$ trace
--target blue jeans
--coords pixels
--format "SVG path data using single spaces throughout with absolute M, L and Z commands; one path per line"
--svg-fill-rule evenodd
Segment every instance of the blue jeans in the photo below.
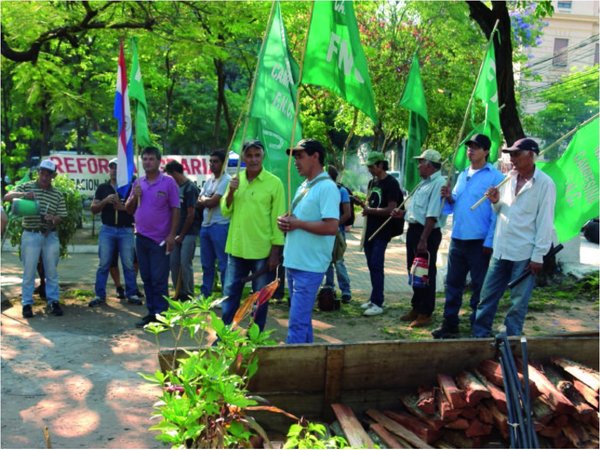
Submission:
M 200 229 L 200 255 L 203 274 L 203 279 L 201 288 L 201 292 L 204 297 L 209 297 L 212 293 L 214 283 L 215 271 L 215 263 L 218 259 L 220 278 L 224 290 L 227 265 L 227 256 L 225 249 L 229 227 L 229 223 L 225 224 L 214 224 Z
M 471 277 L 471 287 L 472 293 L 470 301 L 471 310 L 470 321 L 471 327 L 474 321 L 481 290 L 485 277 L 489 263 L 489 255 L 483 254 L 483 240 L 466 240 L 452 239 L 449 250 L 445 293 L 444 320 L 447 326 L 452 327 L 457 327 L 459 323 L 459 313 L 462 303 L 462 298 L 466 281 L 467 274 L 470 273 Z
M 351 296 L 351 292 L 350 281 L 348 273 L 343 258 L 334 263 L 331 263 L 325 275 L 325 286 L 333 288 L 335 287 L 334 278 L 334 266 L 337 276 L 338 284 L 343 296 Z
M 50 232 L 46 235 L 38 232 L 30 232 L 24 230 L 22 234 L 21 243 L 21 258 L 23 265 L 22 298 L 22 305 L 33 305 L 33 293 L 35 286 L 35 280 L 37 272 L 37 265 L 41 254 L 43 263 L 46 281 L 46 296 L 48 304 L 59 301 L 59 286 L 57 266 L 59 261 L 60 249 L 60 245 L 58 236 L 56 232 Z
M 429 235 L 427 242 L 427 249 L 429 253 L 429 265 L 428 276 L 429 284 L 425 287 L 413 287 L 413 295 L 411 301 L 412 309 L 419 314 L 427 316 L 431 316 L 435 307 L 436 283 L 437 269 L 436 265 L 437 259 L 437 254 L 442 237 L 440 228 L 434 228 Z M 417 223 L 415 224 L 410 224 L 406 236 L 407 258 L 407 265 L 409 273 L 414 260 L 416 256 L 416 249 L 422 233 L 424 226 Z
M 492 333 L 492 326 L 499 302 L 503 295 L 509 282 L 523 273 L 529 264 L 530 260 L 512 261 L 492 258 L 483 286 L 474 324 L 472 329 L 474 337 L 489 337 Z M 530 276 L 510 290 L 511 305 L 504 321 L 509 336 L 516 336 L 521 335 L 528 308 L 528 303 L 535 284 L 535 276 Z
M 166 252 L 166 245 L 160 246 L 155 242 L 148 238 L 138 234 L 135 239 L 139 270 L 144 287 L 147 309 L 151 315 L 159 314 L 168 309 L 168 303 L 164 297 L 168 296 L 168 289 L 169 267 L 170 259 Z
M 132 227 L 115 227 L 102 224 L 100 231 L 98 242 L 98 247 L 99 265 L 96 273 L 95 290 L 95 295 L 102 299 L 106 299 L 106 286 L 110 268 L 112 264 L 114 256 L 117 250 L 120 256 L 125 280 L 126 294 L 128 298 L 137 294 L 136 274 L 134 268 L 134 236 Z
M 250 272 L 255 273 L 259 272 L 267 267 L 268 258 L 260 259 L 242 259 L 228 254 L 228 262 L 225 279 L 224 296 L 229 297 L 222 304 L 222 318 L 225 324 L 231 324 L 239 306 L 244 285 L 241 280 L 248 276 Z M 267 271 L 252 281 L 252 289 L 255 293 L 274 280 L 276 273 Z M 268 309 L 268 301 L 255 312 L 255 322 L 262 331 L 265 327 Z
M 370 275 L 372 290 L 370 296 L 369 301 L 381 307 L 384 301 L 384 264 L 385 252 L 389 241 L 386 240 L 375 239 L 364 244 L 364 250 Z
M 173 285 L 177 291 L 178 279 L 180 276 L 178 299 L 189 300 L 189 297 L 194 297 L 194 281 L 193 260 L 196 247 L 197 234 L 193 234 L 185 235 L 181 243 L 176 243 L 170 257 L 170 268 Z
M 323 278 L 324 274 L 293 269 L 287 269 L 288 283 L 290 295 L 290 308 L 288 329 L 288 333 L 286 341 L 287 344 L 308 343 L 313 343 L 312 312 L 318 290 Z

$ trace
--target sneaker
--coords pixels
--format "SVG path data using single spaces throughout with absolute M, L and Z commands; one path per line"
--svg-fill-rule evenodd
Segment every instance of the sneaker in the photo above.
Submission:
M 118 299 L 125 299 L 126 297 L 124 289 L 122 286 L 120 286 L 116 288 L 117 296 Z
M 408 313 L 400 317 L 400 320 L 403 321 L 410 322 L 414 321 L 417 317 L 418 314 L 417 314 L 416 310 L 412 309 Z
M 369 301 L 369 302 L 364 303 L 360 305 L 361 310 L 362 309 L 366 309 L 365 310 L 369 308 L 373 305 L 374 305 L 373 303 Z
M 431 316 L 429 314 L 429 316 L 422 314 L 418 314 L 415 320 L 410 323 L 408 327 L 415 328 L 424 327 L 430 324 L 432 320 Z
M 156 316 L 153 314 L 149 314 L 145 316 L 138 322 L 134 325 L 138 328 L 142 328 L 148 324 L 153 322 L 157 322 Z
M 141 305 L 143 304 L 140 298 L 136 295 L 132 295 L 127 298 L 128 303 L 137 305 Z
M 444 322 L 441 327 L 435 330 L 431 334 L 434 339 L 451 339 L 459 337 L 459 331 L 458 326 L 448 326 Z
M 96 307 L 101 305 L 106 304 L 106 300 L 97 296 L 93 299 L 93 300 L 89 302 L 88 306 L 91 307 Z
M 368 316 L 373 316 L 382 314 L 384 312 L 383 308 L 374 304 L 370 304 L 372 305 L 364 311 L 363 315 Z
M 32 318 L 34 315 L 32 311 L 32 306 L 30 305 L 24 305 L 22 309 L 22 314 L 23 318 Z
M 61 308 L 59 303 L 57 302 L 51 302 L 49 306 L 51 314 L 55 315 L 56 316 L 61 316 L 63 315 L 63 311 Z
M 346 293 L 346 295 L 342 295 L 341 299 L 342 303 L 347 304 L 349 304 L 350 303 L 352 298 L 351 295 L 347 295 Z

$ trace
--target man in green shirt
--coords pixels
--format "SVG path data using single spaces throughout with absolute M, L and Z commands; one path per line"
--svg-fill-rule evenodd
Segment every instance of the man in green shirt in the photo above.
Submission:
M 263 168 L 264 148 L 260 140 L 244 143 L 242 156 L 247 168 L 231 179 L 227 192 L 221 200 L 222 216 L 231 218 L 225 251 L 229 255 L 224 284 L 224 295 L 228 298 L 223 302 L 222 315 L 225 324 L 230 324 L 239 306 L 244 285 L 243 280 L 251 271 L 253 275 L 252 286 L 254 293 L 275 279 L 275 270 L 279 263 L 284 236 L 277 226 L 277 218 L 285 213 L 285 200 L 283 184 L 280 179 Z M 254 320 L 262 332 L 266 322 L 268 303 L 264 303 L 255 313 Z

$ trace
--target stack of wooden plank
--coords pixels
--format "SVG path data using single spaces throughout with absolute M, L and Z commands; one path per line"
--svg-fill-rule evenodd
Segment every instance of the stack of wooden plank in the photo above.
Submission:
M 350 408 L 341 404 L 332 405 L 342 431 L 353 447 L 372 448 L 374 439 L 389 448 L 476 448 L 493 443 L 503 446 L 509 446 L 509 428 L 506 397 L 504 391 L 502 370 L 498 362 L 486 359 L 479 366 L 453 376 L 438 373 L 436 386 L 422 386 L 415 392 L 401 396 L 398 410 L 366 410 L 362 421 L 358 420 Z M 534 425 L 542 447 L 561 448 L 599 448 L 599 399 L 600 377 L 598 372 L 564 358 L 555 358 L 546 364 L 532 363 L 528 366 L 529 382 Z M 519 375 L 522 381 L 522 362 L 517 360 Z

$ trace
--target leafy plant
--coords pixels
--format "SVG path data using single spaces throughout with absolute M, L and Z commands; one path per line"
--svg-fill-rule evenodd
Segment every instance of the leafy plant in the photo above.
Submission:
M 338 436 L 329 436 L 324 425 L 317 423 L 302 420 L 297 424 L 292 425 L 289 430 L 287 436 L 287 440 L 283 447 L 287 449 L 334 449 L 349 448 L 349 444 L 345 438 Z
M 73 237 L 82 218 L 82 204 L 81 195 L 74 181 L 69 179 L 66 175 L 58 174 L 53 181 L 52 186 L 64 195 L 67 215 L 57 226 L 57 231 L 60 243 L 60 257 L 65 259 L 68 255 L 68 245 Z M 10 222 L 7 233 L 10 237 L 11 244 L 18 247 L 20 254 L 20 246 L 22 231 L 22 221 L 15 217 Z M 15 186 L 7 186 L 7 190 L 12 190 Z
M 160 334 L 167 332 L 174 338 L 175 343 L 169 368 L 163 372 L 158 371 L 152 375 L 141 374 L 144 379 L 163 388 L 160 400 L 154 405 L 160 422 L 150 428 L 160 432 L 156 439 L 179 448 L 234 448 L 247 447 L 252 436 L 257 434 L 268 442 L 267 435 L 256 421 L 249 415 L 249 411 L 264 410 L 285 414 L 294 419 L 298 419 L 275 407 L 259 405 L 259 399 L 249 393 L 248 383 L 259 367 L 255 354 L 257 347 L 273 343 L 270 339 L 270 331 L 260 332 L 258 326 L 252 323 L 248 329 L 227 326 L 211 309 L 212 303 L 208 300 L 180 302 L 168 299 L 170 308 L 157 318 L 161 322 L 149 324 L 145 329 L 155 335 L 158 343 Z M 177 359 L 180 342 L 186 336 L 199 345 L 206 345 L 207 335 L 212 328 L 219 339 L 211 346 L 203 346 L 195 350 L 183 350 L 184 356 Z

